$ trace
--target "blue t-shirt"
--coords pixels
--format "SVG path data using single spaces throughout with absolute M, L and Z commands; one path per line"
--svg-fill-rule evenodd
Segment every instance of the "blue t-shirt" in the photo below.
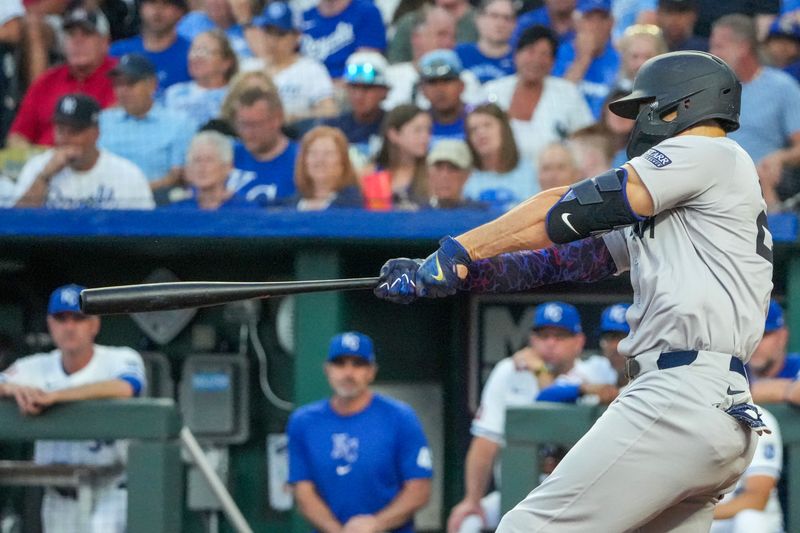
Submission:
M 458 120 L 451 124 L 444 124 L 437 122 L 435 118 L 431 114 L 432 122 L 431 138 L 429 146 L 432 147 L 441 140 L 446 139 L 453 139 L 465 141 L 466 137 L 466 125 L 465 123 L 466 115 L 462 114 L 458 119 Z
M 595 58 L 590 65 L 579 87 L 593 113 L 594 117 L 599 120 L 603 104 L 617 79 L 621 63 L 620 55 L 609 41 L 601 55 Z M 575 58 L 574 41 L 568 41 L 559 46 L 552 74 L 554 76 L 563 77 Z
M 800 130 L 800 85 L 786 73 L 770 67 L 763 67 L 759 75 L 754 79 L 742 85 L 740 128 L 730 133 L 729 137 L 739 143 L 757 164 L 765 156 L 788 145 L 790 136 Z
M 519 37 L 524 30 L 534 25 L 541 25 L 552 29 L 550 19 L 546 7 L 542 7 L 523 14 L 517 19 L 517 24 L 510 40 L 513 49 Z M 570 41 L 575 37 L 575 30 L 570 30 L 562 34 L 558 34 L 559 43 Z
M 163 90 L 174 84 L 191 80 L 188 68 L 188 54 L 191 42 L 178 35 L 174 43 L 163 51 L 153 52 L 146 50 L 141 36 L 136 36 L 131 38 L 117 41 L 111 44 L 110 55 L 117 57 L 130 53 L 142 54 L 152 62 L 156 69 L 159 83 L 157 97 L 161 94 Z
M 781 370 L 775 377 L 779 378 L 798 379 L 800 371 L 800 354 L 792 353 L 786 356 L 783 368 Z
M 289 482 L 309 481 L 313 483 L 320 496 L 341 523 L 359 514 L 374 514 L 389 504 L 408 480 L 432 477 L 431 457 L 426 438 L 414 411 L 404 403 L 375 393 L 372 400 L 362 412 L 349 416 L 338 415 L 331 407 L 329 400 L 323 400 L 300 408 L 290 416 L 287 431 L 289 442 Z M 413 532 L 413 520 L 392 531 L 399 532 Z
M 382 109 L 376 121 L 369 123 L 361 123 L 356 121 L 352 111 L 332 118 L 322 120 L 322 124 L 340 129 L 346 136 L 351 147 L 356 149 L 360 155 L 369 158 L 374 156 L 380 144 L 380 132 L 381 124 L 386 113 Z
M 274 205 L 290 197 L 295 193 L 294 174 L 298 147 L 297 143 L 290 141 L 283 152 L 271 160 L 267 161 L 258 161 L 251 155 L 242 142 L 238 141 L 234 145 L 234 151 L 233 170 L 228 180 L 227 189 L 235 191 L 236 195 L 244 197 L 248 201 L 254 202 L 261 206 L 269 206 Z
M 456 46 L 455 51 L 459 57 L 464 68 L 473 72 L 482 84 L 483 83 L 516 73 L 515 66 L 511 50 L 504 56 L 497 58 L 488 57 L 481 52 L 476 43 L 464 43 Z
M 218 28 L 205 12 L 201 11 L 191 11 L 182 17 L 177 26 L 177 33 L 190 42 L 199 34 L 208 31 Z M 241 58 L 251 57 L 253 55 L 245 38 L 243 29 L 239 24 L 235 24 L 224 30 L 224 31 L 235 54 Z
M 800 83 L 800 61 L 790 64 L 783 68 L 783 71 L 790 75 L 796 80 Z
M 259 206 L 255 203 L 247 200 L 243 197 L 235 195 L 232 195 L 229 199 L 222 203 L 217 210 L 258 208 Z M 165 208 L 190 209 L 200 209 L 197 199 L 194 195 L 183 200 L 166 205 Z
M 347 58 L 359 48 L 372 48 L 382 51 L 386 49 L 386 31 L 379 9 L 369 0 L 353 0 L 340 14 L 330 17 L 323 17 L 315 7 L 303 13 L 303 34 L 301 42 L 303 54 L 322 62 L 328 70 L 332 78 L 341 78 Z

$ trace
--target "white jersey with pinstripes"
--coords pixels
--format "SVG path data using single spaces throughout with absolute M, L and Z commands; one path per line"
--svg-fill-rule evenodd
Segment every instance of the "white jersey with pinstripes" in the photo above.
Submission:
M 655 216 L 635 226 L 611 232 L 603 237 L 620 273 L 629 269 L 635 298 L 626 316 L 632 332 L 619 344 L 620 353 L 631 356 L 652 351 L 701 350 L 731 354 L 747 362 L 761 337 L 772 284 L 772 240 L 766 222 L 766 205 L 762 197 L 754 162 L 736 142 L 728 138 L 685 135 L 666 140 L 630 162 L 651 195 L 655 208 Z

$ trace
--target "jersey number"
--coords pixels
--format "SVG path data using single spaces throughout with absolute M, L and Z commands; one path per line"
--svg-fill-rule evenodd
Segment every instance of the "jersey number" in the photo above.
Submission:
M 766 213 L 763 210 L 758 216 L 756 221 L 757 231 L 756 253 L 767 261 L 771 263 L 773 262 L 773 245 L 772 236 L 768 228 L 767 217 Z

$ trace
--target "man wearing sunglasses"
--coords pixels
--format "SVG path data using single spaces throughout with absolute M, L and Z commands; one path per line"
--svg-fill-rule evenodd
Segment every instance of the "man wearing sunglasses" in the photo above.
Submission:
M 98 345 L 94 342 L 100 328 L 100 319 L 96 316 L 85 315 L 80 312 L 79 296 L 84 287 L 70 284 L 58 288 L 51 294 L 48 307 L 47 326 L 56 349 L 46 353 L 39 353 L 20 359 L 0 375 L 0 397 L 13 398 L 24 415 L 37 416 L 54 404 L 84 400 L 137 397 L 142 393 L 146 385 L 144 366 L 140 354 L 129 348 Z M 39 464 L 73 464 L 103 466 L 123 465 L 125 461 L 125 441 L 39 441 L 35 442 L 34 461 Z M 124 473 L 107 479 L 95 489 L 90 524 L 92 533 L 125 531 L 127 493 Z M 44 531 L 70 531 L 78 521 L 79 506 L 76 488 L 46 488 L 41 512 Z

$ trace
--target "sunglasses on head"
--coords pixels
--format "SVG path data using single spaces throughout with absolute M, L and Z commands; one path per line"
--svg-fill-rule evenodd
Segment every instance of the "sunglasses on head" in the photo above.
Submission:
M 344 76 L 346 82 L 352 84 L 375 84 L 380 75 L 378 70 L 371 63 L 360 63 L 347 65 Z

